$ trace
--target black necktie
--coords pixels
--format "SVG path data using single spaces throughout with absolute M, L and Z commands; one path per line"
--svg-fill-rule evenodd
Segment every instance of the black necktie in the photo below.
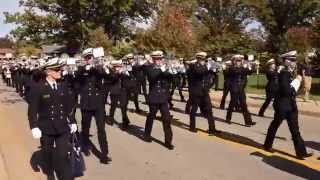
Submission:
M 57 89 L 57 84 L 55 82 L 53 85 L 53 90 L 56 91 Z

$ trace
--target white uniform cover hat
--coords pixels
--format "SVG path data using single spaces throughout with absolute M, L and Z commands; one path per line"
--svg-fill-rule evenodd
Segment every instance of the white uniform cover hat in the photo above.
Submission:
M 153 51 L 150 56 L 153 58 L 163 58 L 163 52 L 161 51 Z
M 207 57 L 207 53 L 205 52 L 200 52 L 196 54 L 196 57 L 202 58 L 206 58 Z

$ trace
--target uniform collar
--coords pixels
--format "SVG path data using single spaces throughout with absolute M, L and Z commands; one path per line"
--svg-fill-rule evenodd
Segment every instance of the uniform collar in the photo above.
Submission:
M 48 84 L 49 84 L 52 89 L 54 89 L 54 84 L 55 84 L 57 88 L 57 82 L 55 80 L 51 81 L 47 79 L 46 80 Z

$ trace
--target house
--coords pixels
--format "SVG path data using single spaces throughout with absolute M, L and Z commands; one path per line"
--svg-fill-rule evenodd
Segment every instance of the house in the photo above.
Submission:
M 66 52 L 66 47 L 63 45 L 59 45 L 55 44 L 53 45 L 45 45 L 41 47 L 42 51 L 42 55 L 41 56 L 43 57 L 50 56 L 52 57 L 59 56 L 64 53 Z

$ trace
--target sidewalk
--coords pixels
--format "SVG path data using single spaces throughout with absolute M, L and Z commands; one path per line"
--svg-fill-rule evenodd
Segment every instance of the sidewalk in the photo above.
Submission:
M 316 101 L 304 102 L 303 99 L 299 98 L 297 100 L 298 109 L 300 114 L 305 115 L 316 117 L 320 117 L 320 101 Z M 247 101 L 248 107 L 260 108 L 264 102 L 266 97 L 264 96 L 266 95 L 248 94 L 247 95 Z M 211 91 L 210 95 L 213 102 L 214 107 L 219 107 L 220 105 L 221 100 L 222 96 L 222 91 Z M 229 102 L 230 98 L 230 94 L 229 94 L 226 101 L 225 107 L 228 107 Z M 271 102 L 268 108 L 273 110 L 272 104 L 274 103 L 272 102 Z M 257 114 L 257 112 L 252 112 L 255 114 Z

